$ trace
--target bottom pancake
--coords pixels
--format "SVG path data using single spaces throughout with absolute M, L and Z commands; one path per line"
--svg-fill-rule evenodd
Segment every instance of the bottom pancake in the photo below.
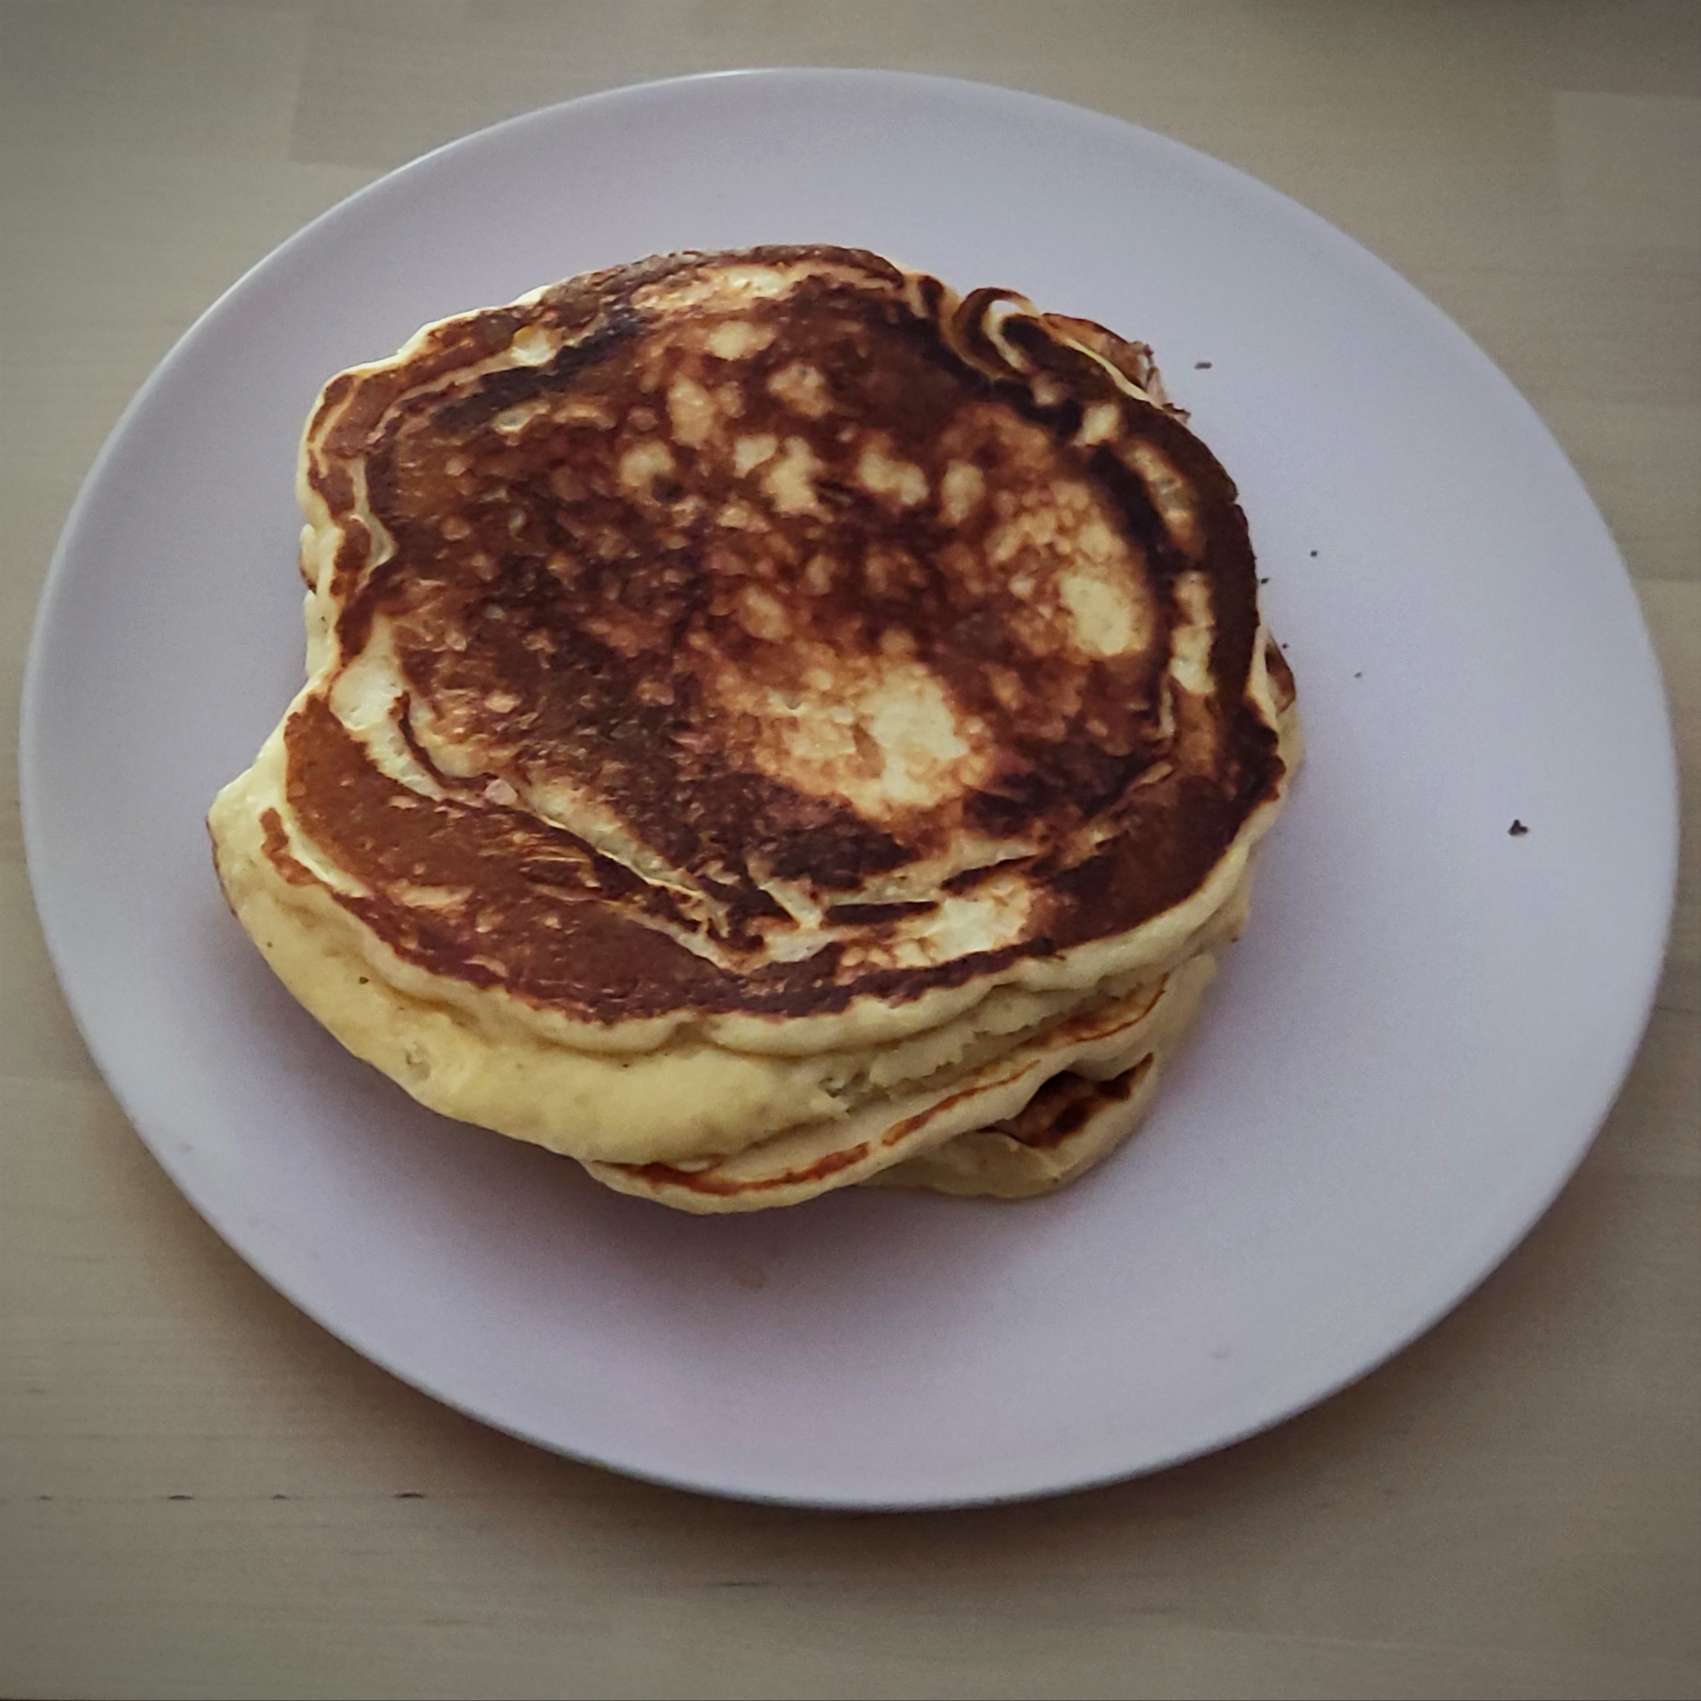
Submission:
M 1011 1200 L 1043 1195 L 1069 1183 L 1115 1152 L 1140 1126 L 1152 1105 L 1161 1075 L 1176 1043 L 1151 1052 L 1134 1067 L 1104 1082 L 1069 1071 L 1053 1077 L 1019 1114 L 993 1126 L 966 1133 L 869 1178 L 865 1185 L 922 1189 L 950 1195 Z
M 829 1123 L 796 1129 L 727 1157 L 686 1164 L 585 1163 L 590 1175 L 609 1187 L 694 1213 L 721 1213 L 778 1207 L 906 1170 L 895 1181 L 953 1192 L 1018 1197 L 1062 1183 L 1115 1146 L 1117 1120 L 1082 1102 L 1079 1115 L 1068 1106 L 1085 1099 L 1080 1089 L 1046 1087 L 1065 1075 L 1082 1083 L 1128 1083 L 1125 1091 L 1111 1084 L 1102 1096 L 1107 1107 L 1143 1109 L 1160 1054 L 1173 1047 L 1191 1022 L 1217 966 L 1213 954 L 1204 950 L 1158 981 L 1069 1018 L 986 1064 L 931 1087 L 923 1085 Z M 953 1160 L 931 1161 L 945 1147 L 985 1134 Z M 1225 918 L 1225 937 L 1235 930 L 1242 911 L 1237 903 Z

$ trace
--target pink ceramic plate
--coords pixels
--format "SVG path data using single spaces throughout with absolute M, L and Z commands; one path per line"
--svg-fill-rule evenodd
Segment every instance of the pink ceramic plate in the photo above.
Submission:
M 1277 1421 L 1367 1370 L 1449 1309 L 1530 1228 L 1581 1156 L 1636 1047 L 1662 952 L 1674 867 L 1674 765 L 1657 672 L 1626 573 L 1590 500 L 1539 420 L 1464 334 L 1399 278 L 1322 220 L 1232 169 L 1122 122 L 1001 89 L 896 74 L 786 71 L 703 78 L 618 91 L 523 117 L 430 155 L 332 210 L 255 268 L 192 328 L 126 412 L 73 510 L 49 581 L 29 670 L 23 754 L 29 859 L 49 944 L 91 1050 L 147 1143 L 206 1218 L 281 1291 L 362 1352 L 440 1399 L 543 1445 L 641 1475 L 730 1494 L 847 1506 L 914 1506 L 1040 1494 L 1160 1467 Z M 346 1055 L 294 1006 L 226 914 L 211 874 L 201 816 L 216 786 L 245 764 L 301 677 L 292 469 L 303 414 L 327 374 L 393 349 L 421 322 L 650 251 L 765 241 L 866 244 L 968 286 L 996 282 L 1151 341 L 1198 428 L 1242 483 L 1278 631 L 1293 647 L 1312 757 L 1264 862 L 1253 925 L 1146 1131 L 1105 1170 L 1055 1199 L 1015 1207 L 870 1193 L 743 1219 L 693 1220 L 599 1190 L 569 1162 L 433 1118 Z

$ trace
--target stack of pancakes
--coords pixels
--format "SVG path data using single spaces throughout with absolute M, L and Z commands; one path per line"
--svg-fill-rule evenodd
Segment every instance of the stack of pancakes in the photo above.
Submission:
M 1296 754 L 1292 677 L 1262 626 L 1248 530 L 1229 477 L 1165 399 L 1148 349 L 1000 290 L 966 295 L 862 251 L 803 247 L 668 256 L 596 273 L 422 329 L 395 357 L 334 377 L 311 413 L 301 460 L 309 679 L 249 770 L 219 793 L 209 822 L 229 904 L 288 988 L 340 1041 L 433 1109 L 572 1156 L 608 1186 L 698 1212 L 778 1206 L 871 1180 L 1010 1197 L 1047 1190 L 1092 1165 L 1131 1131 L 1246 909 L 1253 849 L 1279 809 Z

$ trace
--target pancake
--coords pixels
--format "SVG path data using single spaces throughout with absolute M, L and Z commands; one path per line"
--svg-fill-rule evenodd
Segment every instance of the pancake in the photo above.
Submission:
M 740 1211 L 795 1204 L 829 1190 L 876 1180 L 990 1125 L 1027 1130 L 1029 1148 L 1035 1153 L 1074 1132 L 1054 1094 L 1023 1124 L 1024 1109 L 1055 1080 L 1114 1081 L 1150 1071 L 1157 1048 L 1180 1037 L 1216 969 L 1213 957 L 1203 953 L 1158 982 L 1079 1015 L 941 1086 L 929 1085 L 860 1110 L 841 1122 L 793 1130 L 728 1157 L 689 1164 L 586 1164 L 594 1178 L 611 1187 L 697 1213 Z M 931 1170 L 920 1172 L 919 1185 L 939 1186 Z
M 1276 654 L 1262 634 L 1252 550 L 1231 480 L 1167 402 L 1146 348 L 996 289 L 966 295 L 861 251 L 814 247 L 668 256 L 585 276 L 422 329 L 396 356 L 333 378 L 310 415 L 300 464 L 309 679 L 253 766 L 219 795 L 208 822 L 230 906 L 299 1000 L 341 1040 L 435 1109 L 605 1165 L 714 1161 L 937 1090 L 1186 966 L 1211 940 L 1286 789 Z
M 1011 1200 L 1049 1194 L 1104 1160 L 1136 1131 L 1155 1098 L 1168 1054 L 1168 1048 L 1147 1053 L 1135 1066 L 1103 1082 L 1070 1070 L 1054 1075 L 1016 1115 L 917 1153 L 867 1179 L 862 1185 L 921 1189 L 954 1196 Z

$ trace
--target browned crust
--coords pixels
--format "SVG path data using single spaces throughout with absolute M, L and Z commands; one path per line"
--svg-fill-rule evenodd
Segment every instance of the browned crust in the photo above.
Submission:
M 802 440 L 819 466 L 817 511 L 765 523 L 757 551 L 718 518 L 739 492 L 675 436 L 670 469 L 635 495 L 619 486 L 619 457 L 666 419 L 669 381 L 718 382 L 698 325 L 645 308 L 646 293 L 729 257 L 676 255 L 566 281 L 527 303 L 454 320 L 428 333 L 403 362 L 330 383 L 310 429 L 305 478 L 341 535 L 327 585 L 344 660 L 357 653 L 381 615 L 395 633 L 408 689 L 401 731 L 425 764 L 414 713 L 531 779 L 566 778 L 601 797 L 696 897 L 646 883 L 575 836 L 438 773 L 444 799 L 423 799 L 380 773 L 322 699 L 310 694 L 287 725 L 288 803 L 302 831 L 369 894 L 334 896 L 404 960 L 599 1022 L 678 1011 L 822 1014 L 860 995 L 895 1001 L 1132 929 L 1192 894 L 1282 780 L 1274 730 L 1247 700 L 1259 624 L 1254 557 L 1232 480 L 1171 408 L 1130 398 L 1098 362 L 1108 360 L 1162 400 L 1149 350 L 1082 320 L 1013 318 L 1002 334 L 1059 392 L 1046 399 L 1011 373 L 986 320 L 1007 292 L 974 291 L 938 324 L 906 297 L 906 275 L 872 254 L 830 248 L 768 248 L 742 258 L 836 267 L 786 301 L 740 309 L 774 340 L 736 363 L 740 434 Z M 838 477 L 837 420 L 804 418 L 772 395 L 779 373 L 807 357 L 851 417 L 875 422 L 894 456 L 923 468 L 937 491 L 949 461 L 972 460 L 992 487 L 1041 499 L 1064 478 L 1088 492 L 1088 517 L 1108 522 L 1153 600 L 1148 644 L 1098 660 L 1018 636 L 1030 614 L 989 561 L 988 519 L 945 526 L 936 510 L 881 500 Z M 812 644 L 848 658 L 911 655 L 986 734 L 977 780 L 950 808 L 894 808 L 873 819 L 833 792 L 799 790 L 751 761 L 739 692 L 792 689 Z M 864 882 L 940 852 L 963 830 L 1036 839 L 1042 848 L 1027 866 L 1040 902 L 1021 942 L 927 967 L 846 972 L 836 943 L 793 965 L 769 961 L 762 939 L 781 916 L 763 881 L 797 879 L 850 896 L 829 913 L 847 941 L 875 937 L 919 906 L 854 902 Z M 1173 738 L 1162 728 L 1157 688 L 1183 570 L 1202 574 L 1212 605 L 1211 691 Z M 1129 459 L 1134 444 L 1156 454 L 1182 486 L 1196 531 L 1181 539 Z M 532 332 L 566 339 L 546 364 L 476 370 Z M 787 624 L 781 641 L 752 630 L 745 598 L 754 584 L 779 597 Z M 394 553 L 377 563 L 350 469 L 358 465 Z M 1114 439 L 1079 447 L 1083 410 L 1100 402 L 1119 410 Z M 655 926 L 716 931 L 720 962 L 691 951 Z M 801 595 L 809 562 L 822 557 L 864 564 Z M 307 874 L 267 826 L 266 852 L 289 880 Z M 406 894 L 422 885 L 465 896 L 422 911 Z M 1095 822 L 1117 829 L 1092 855 L 1077 849 Z M 517 434 L 495 422 L 534 405 L 542 411 Z M 944 304 L 942 287 L 927 279 L 922 302 Z
M 1156 1060 L 1150 1054 L 1130 1069 L 1101 1082 L 1069 1070 L 1048 1079 L 1018 1114 L 991 1125 L 991 1131 L 1001 1133 L 1035 1150 L 1055 1149 L 1083 1130 L 1100 1110 L 1128 1101 Z
M 698 1172 L 662 1163 L 620 1166 L 636 1180 L 661 1188 L 670 1188 L 726 1198 L 770 1192 L 781 1189 L 822 1182 L 862 1161 L 868 1151 L 868 1144 L 864 1142 L 825 1155 L 810 1164 L 758 1179 L 729 1179 L 711 1170 Z

